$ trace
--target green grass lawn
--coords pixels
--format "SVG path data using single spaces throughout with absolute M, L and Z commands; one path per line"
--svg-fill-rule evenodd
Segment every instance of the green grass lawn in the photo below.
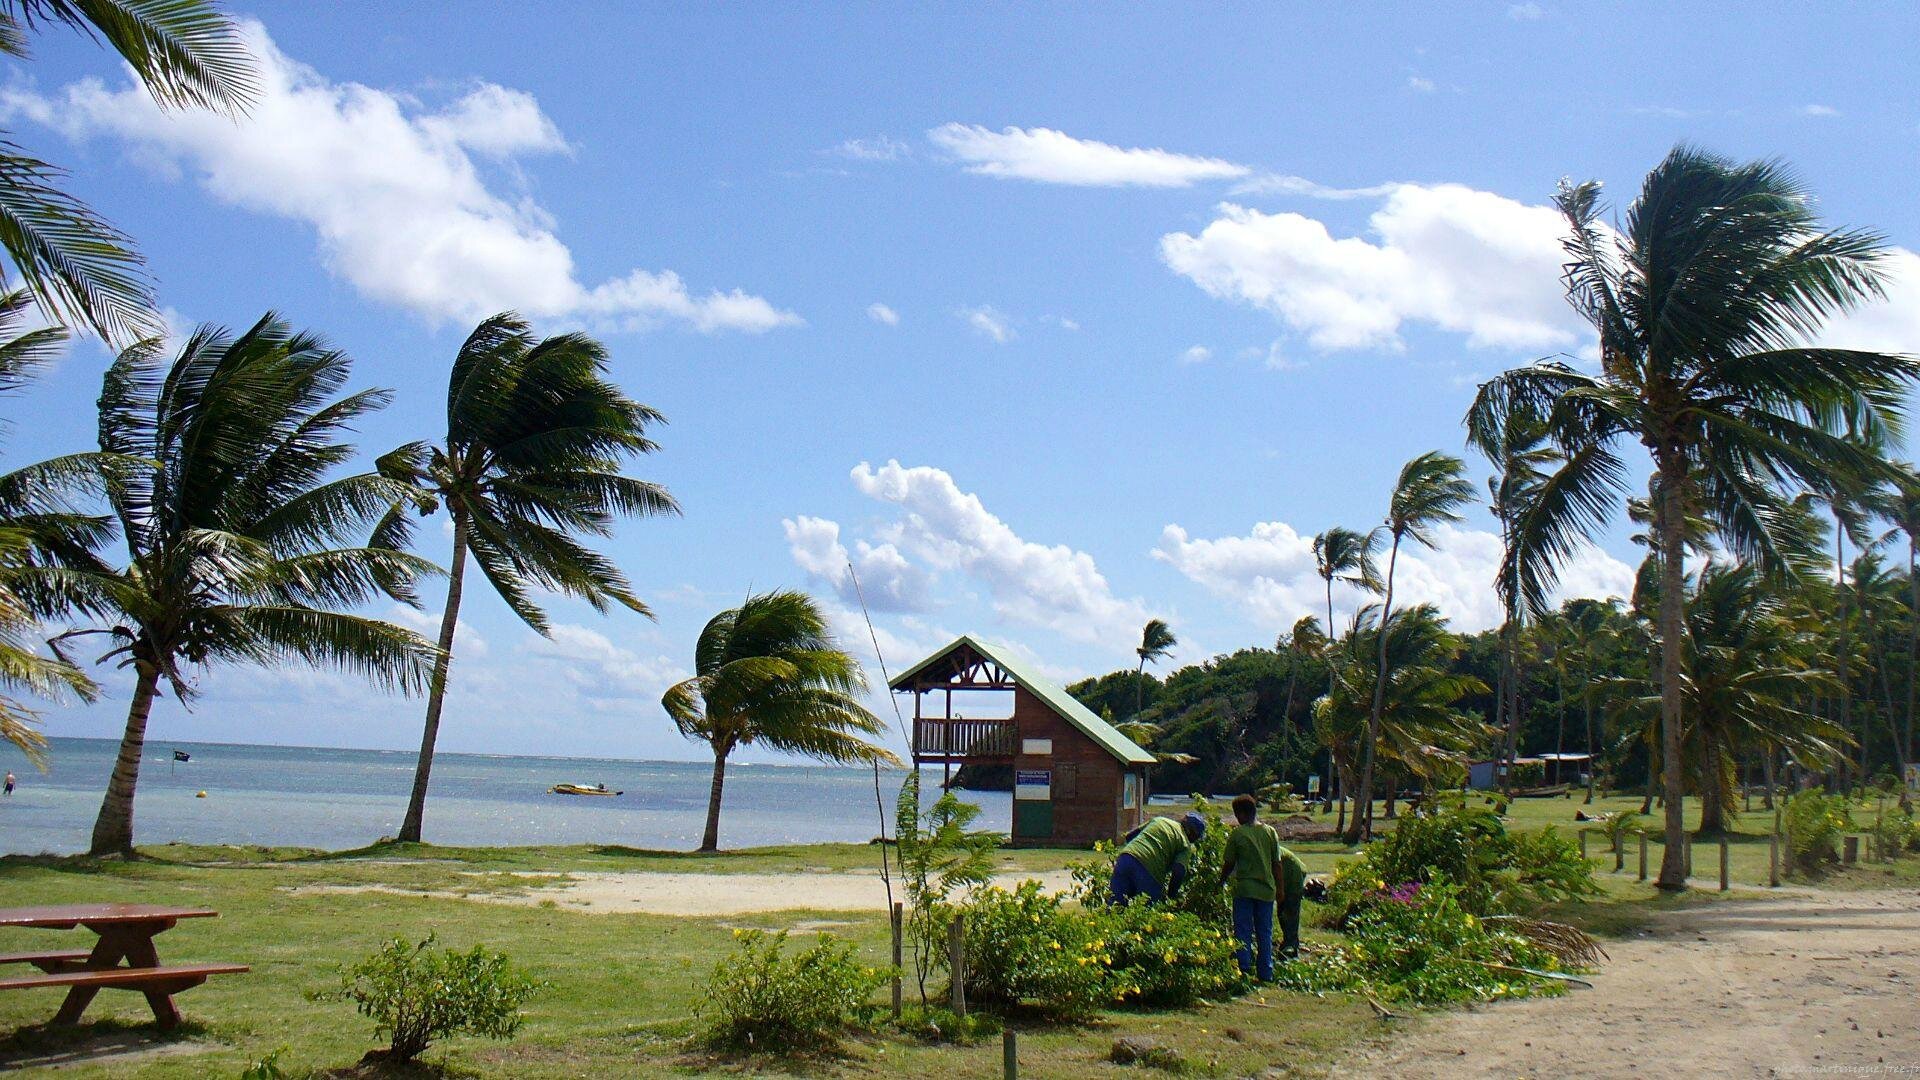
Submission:
M 77 1077 L 232 1077 L 278 1047 L 290 1074 L 349 1066 L 375 1044 L 370 1025 L 342 1003 L 309 1001 L 308 992 L 337 985 L 340 969 L 395 935 L 503 950 L 550 987 L 530 1004 L 527 1026 L 511 1044 L 456 1039 L 428 1055 L 455 1074 L 483 1076 L 684 1076 L 713 1069 L 769 1074 L 999 1077 L 1001 1046 L 949 1047 L 882 1035 L 851 1042 L 842 1058 L 798 1063 L 721 1061 L 690 1051 L 685 1040 L 701 984 L 738 927 L 782 928 L 825 922 L 879 967 L 887 961 L 887 927 L 881 914 L 797 911 L 719 919 L 587 913 L 560 907 L 474 902 L 456 894 L 527 892 L 551 883 L 520 876 L 530 871 L 841 872 L 876 868 L 878 851 L 869 845 L 812 845 L 700 855 L 589 846 L 457 849 L 392 844 L 349 852 L 167 845 L 134 862 L 19 857 L 0 859 L 0 894 L 8 905 L 120 900 L 209 906 L 222 917 L 184 923 L 158 941 L 163 961 L 237 961 L 253 965 L 252 974 L 219 978 L 179 998 L 190 1024 L 170 1040 L 157 1037 L 139 995 L 104 992 L 75 1033 L 39 1029 L 59 1004 L 58 990 L 0 993 L 0 1068 L 27 1057 L 66 1052 L 76 1060 L 63 1070 Z M 1114 1037 L 1148 1034 L 1181 1051 L 1195 1076 L 1245 1076 L 1276 1065 L 1314 1076 L 1354 1042 L 1386 1035 L 1364 1002 L 1271 993 L 1205 1008 L 1172 1011 L 1120 1010 L 1082 1027 L 1019 1027 L 1023 1077 L 1139 1076 L 1104 1060 Z M 1590 843 L 1606 895 L 1554 912 L 1604 934 L 1627 931 L 1660 906 L 1713 901 L 1713 897 L 1660 898 L 1636 880 L 1631 847 L 1625 873 L 1612 874 L 1597 834 Z M 1770 814 L 1743 817 L 1732 844 L 1736 883 L 1764 886 Z M 1905 885 L 1920 880 L 1920 858 L 1887 866 L 1866 864 L 1833 874 L 1821 885 L 1850 887 Z M 1517 801 L 1510 817 L 1521 828 L 1575 828 L 1576 799 Z M 0 952 L 90 945 L 90 934 L 0 930 Z M 1082 852 L 1010 849 L 1000 854 L 1003 869 L 1016 873 L 1059 869 Z M 1294 845 L 1312 873 L 1328 871 L 1348 852 L 1336 843 Z M 114 1039 L 179 1051 L 129 1058 L 89 1058 Z M 1703 844 L 1695 853 L 1703 877 L 1717 872 L 1717 857 Z M 1637 798 L 1606 799 L 1588 811 L 1638 808 Z M 315 891 L 302 886 L 377 886 L 372 891 Z

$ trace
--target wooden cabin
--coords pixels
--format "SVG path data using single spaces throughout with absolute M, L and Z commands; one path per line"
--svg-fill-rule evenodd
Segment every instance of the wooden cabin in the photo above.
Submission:
M 913 760 L 916 767 L 939 763 L 948 777 L 957 765 L 1011 767 L 1014 782 L 1011 842 L 1016 846 L 1087 846 L 1124 835 L 1145 821 L 1149 766 L 1156 759 L 1054 683 L 1044 679 L 1006 649 L 965 635 L 892 679 L 890 689 L 913 697 Z

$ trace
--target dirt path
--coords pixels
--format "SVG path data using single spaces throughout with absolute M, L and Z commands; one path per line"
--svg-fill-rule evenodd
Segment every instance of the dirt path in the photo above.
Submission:
M 1593 980 L 1595 987 L 1562 997 L 1501 1004 L 1423 1022 L 1405 1036 L 1342 1063 L 1334 1075 L 1446 1080 L 1479 1077 L 1714 1077 L 1846 1075 L 1920 1075 L 1920 892 L 1810 893 L 1757 901 L 1732 901 L 1662 915 L 1653 930 L 1607 946 L 1612 959 Z

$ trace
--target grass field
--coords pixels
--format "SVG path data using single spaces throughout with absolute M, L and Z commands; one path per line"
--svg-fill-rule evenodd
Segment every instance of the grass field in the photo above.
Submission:
M 703 1058 L 685 1045 L 699 988 L 736 927 L 829 929 L 855 942 L 876 966 L 886 963 L 887 927 L 882 915 L 798 910 L 722 919 L 587 913 L 545 905 L 463 901 L 456 894 L 522 893 L 542 887 L 522 876 L 526 871 L 841 872 L 875 867 L 877 850 L 867 845 L 827 845 L 751 850 L 704 856 L 603 847 L 464 849 L 387 845 L 339 854 L 248 848 L 160 847 L 135 862 L 16 857 L 0 860 L 0 893 L 10 905 L 120 900 L 204 905 L 221 911 L 220 919 L 188 922 L 158 939 L 163 961 L 245 961 L 253 973 L 217 979 L 179 998 L 191 1023 L 172 1040 L 156 1040 L 138 995 L 104 993 L 77 1032 L 50 1032 L 37 1027 L 58 1005 L 58 991 L 0 993 L 0 1065 L 67 1056 L 66 1073 L 79 1077 L 238 1077 L 250 1063 L 279 1048 L 289 1073 L 347 1067 L 374 1045 L 370 1024 L 341 1003 L 309 1001 L 307 993 L 337 984 L 339 970 L 393 935 L 502 949 L 550 987 L 532 1002 L 523 1034 L 510 1044 L 458 1039 L 430 1052 L 428 1059 L 452 1074 L 494 1076 L 680 1076 L 710 1068 L 816 1075 L 842 1072 L 959 1078 L 1000 1076 L 999 1042 L 967 1048 L 927 1045 L 898 1036 L 852 1042 L 844 1059 L 770 1065 Z M 1275 1066 L 1312 1076 L 1353 1042 L 1384 1034 L 1364 1002 L 1272 993 L 1208 1008 L 1172 1011 L 1119 1010 L 1086 1027 L 1026 1029 L 1021 1038 L 1022 1076 L 1041 1078 L 1130 1073 L 1103 1061 L 1115 1036 L 1147 1033 L 1182 1051 L 1194 1075 L 1245 1076 Z M 1560 913 L 1605 934 L 1634 927 L 1656 905 L 1714 901 L 1712 896 L 1660 899 L 1634 879 L 1631 850 L 1624 875 L 1600 870 L 1606 896 Z M 1745 817 L 1733 844 L 1736 882 L 1765 885 L 1767 814 Z M 1572 827 L 1576 800 L 1521 800 L 1511 813 L 1518 827 Z M 1834 875 L 1822 884 L 1854 887 L 1913 882 L 1920 860 L 1906 858 L 1890 868 L 1866 866 Z M 1057 870 L 1080 852 L 1025 849 L 1001 853 L 1007 871 Z M 0 951 L 72 947 L 52 931 L 0 931 Z M 1312 872 L 1330 871 L 1345 851 L 1334 843 L 1296 846 Z M 101 1056 L 126 1042 L 144 1049 L 132 1057 Z M 1637 799 L 1605 799 L 1598 809 L 1637 808 Z M 375 886 L 384 891 L 337 891 L 340 887 Z M 1695 855 L 1703 872 L 1717 867 Z

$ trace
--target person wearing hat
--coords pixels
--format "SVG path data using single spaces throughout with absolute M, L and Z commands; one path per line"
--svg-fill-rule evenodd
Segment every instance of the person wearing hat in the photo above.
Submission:
M 1111 902 L 1123 906 L 1142 894 L 1153 902 L 1161 901 L 1171 892 L 1177 892 L 1185 878 L 1191 847 L 1205 833 L 1206 821 L 1198 812 L 1189 812 L 1178 822 L 1168 817 L 1156 816 L 1128 834 L 1116 860 L 1110 884 Z

